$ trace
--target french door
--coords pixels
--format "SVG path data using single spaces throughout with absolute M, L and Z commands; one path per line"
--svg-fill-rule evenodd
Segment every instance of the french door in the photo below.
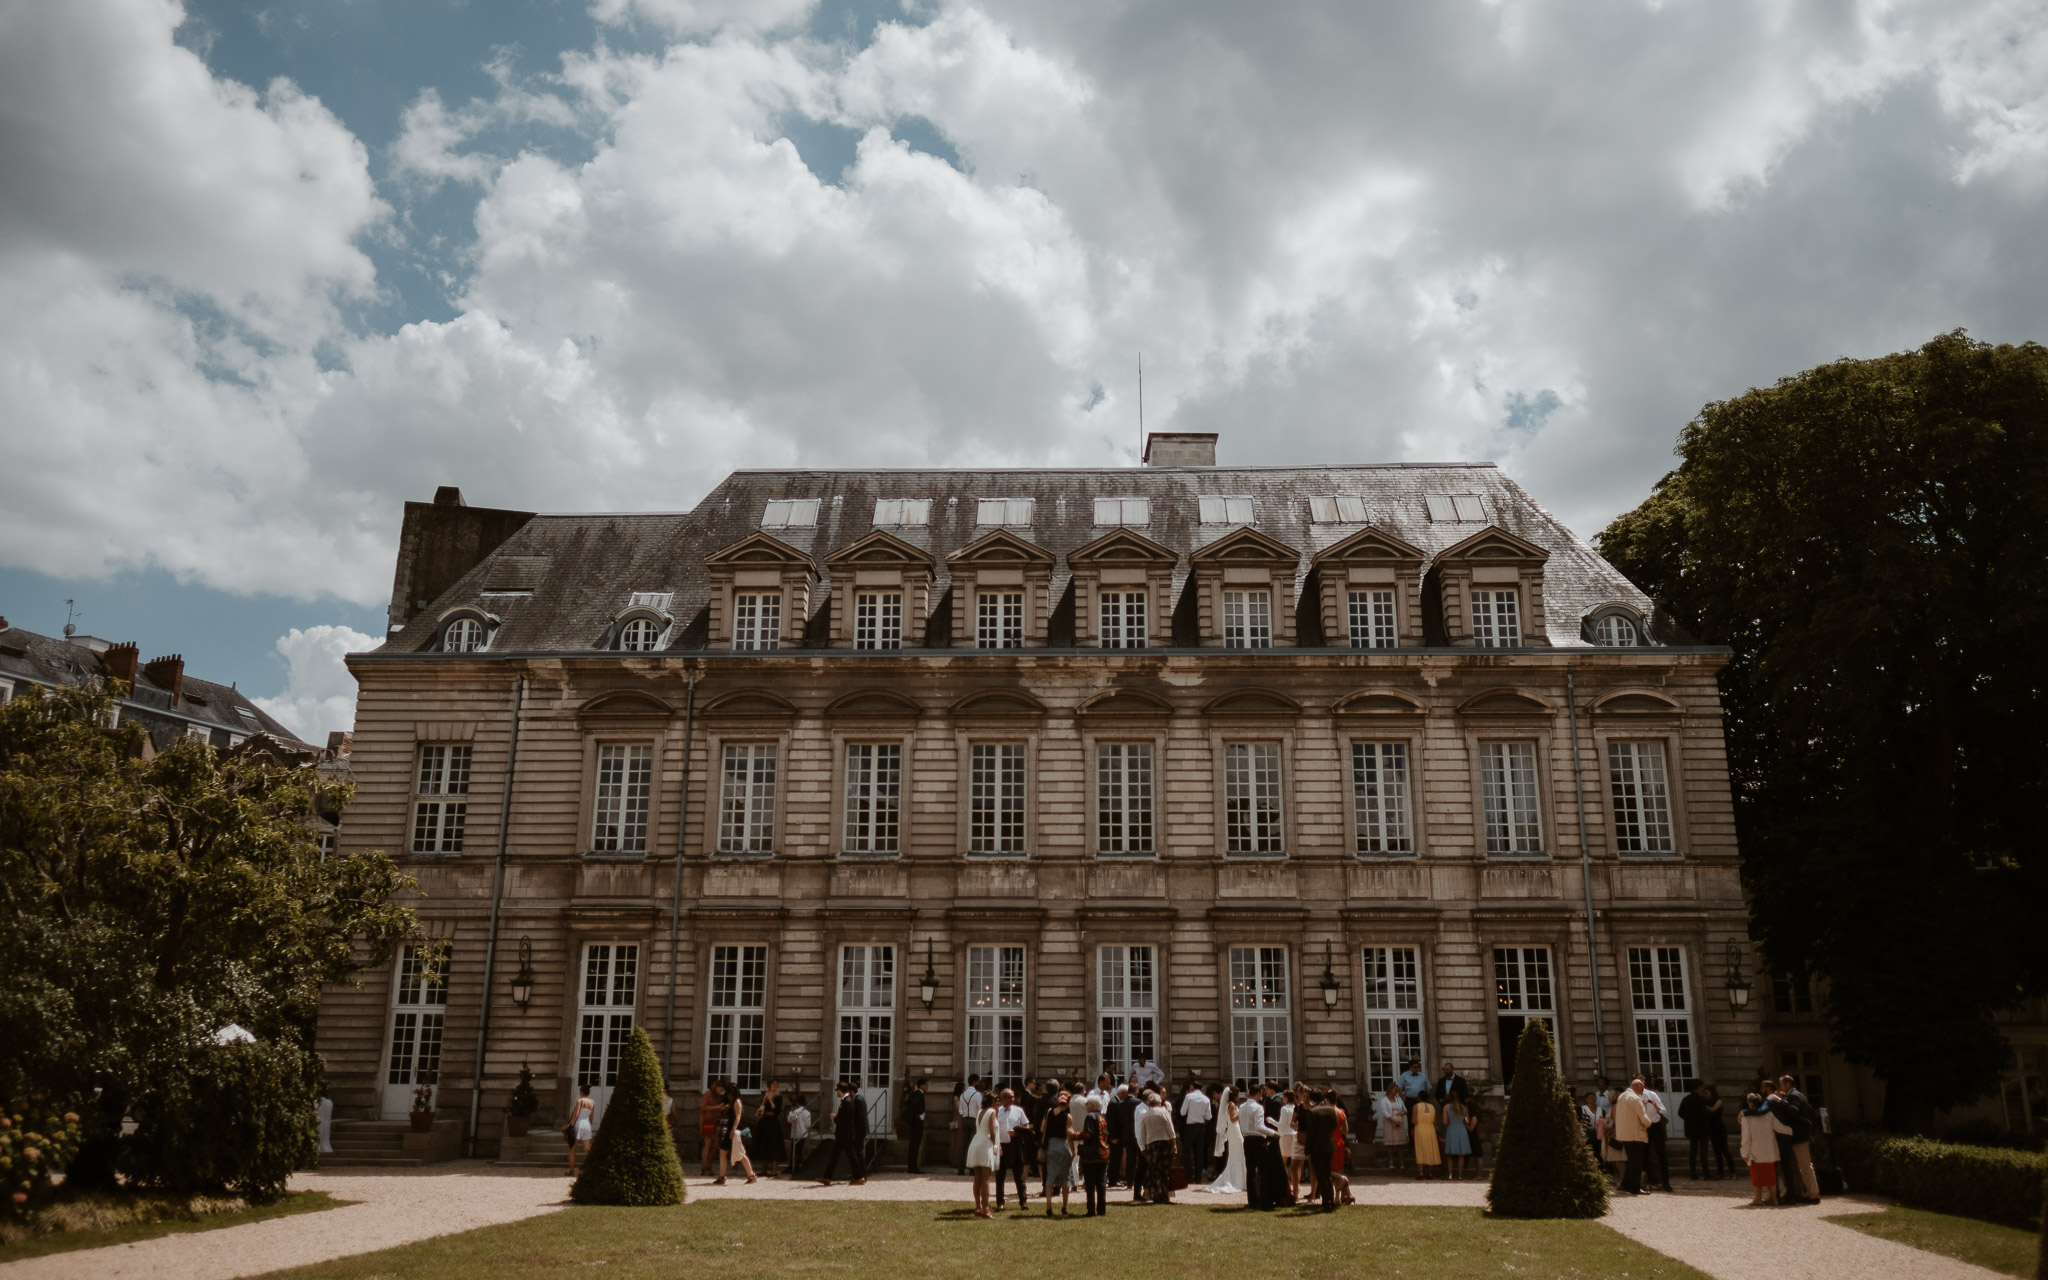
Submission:
M 395 976 L 388 1039 L 389 1048 L 382 1105 L 382 1116 L 388 1120 L 405 1119 L 413 1107 L 415 1091 L 420 1086 L 437 1086 L 444 1030 L 446 999 L 446 968 L 430 964 L 417 947 L 408 946 L 402 949 Z
M 841 947 L 838 1007 L 838 1077 L 856 1083 L 867 1106 L 870 1134 L 885 1136 L 892 1132 L 893 1038 L 896 948 L 889 945 L 850 944 Z
M 583 955 L 583 977 L 579 997 L 576 1085 L 588 1086 L 596 1109 L 596 1119 L 601 1119 L 617 1081 L 619 1060 L 634 1025 L 639 946 L 633 943 L 586 943 Z

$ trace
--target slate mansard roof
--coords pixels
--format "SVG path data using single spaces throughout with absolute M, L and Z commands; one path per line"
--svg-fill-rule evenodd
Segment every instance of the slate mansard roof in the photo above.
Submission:
M 900 470 L 745 470 L 732 473 L 688 513 L 542 515 L 481 511 L 479 517 L 525 517 L 512 533 L 432 598 L 405 599 L 408 568 L 402 547 L 391 631 L 380 653 L 429 651 L 437 643 L 438 621 L 454 610 L 475 609 L 492 619 L 492 653 L 597 651 L 636 592 L 673 593 L 670 648 L 702 647 L 702 627 L 692 627 L 709 600 L 706 557 L 760 530 L 769 501 L 815 498 L 819 503 L 816 527 L 764 530 L 811 557 L 822 584 L 831 582 L 825 558 L 880 527 L 934 556 L 934 606 L 949 586 L 946 558 L 993 529 L 976 523 L 980 498 L 1031 499 L 1032 525 L 1008 530 L 1054 554 L 1053 600 L 1060 600 L 1069 578 L 1065 556 L 1110 531 L 1093 523 L 1096 498 L 1142 497 L 1150 500 L 1150 523 L 1134 529 L 1177 554 L 1176 596 L 1187 578 L 1192 553 L 1245 525 L 1201 523 L 1200 497 L 1250 497 L 1255 505 L 1251 527 L 1299 551 L 1298 590 L 1317 554 L 1369 525 L 1411 543 L 1425 554 L 1424 571 L 1444 552 L 1491 525 L 1546 550 L 1544 597 L 1551 648 L 1585 648 L 1580 621 L 1602 605 L 1623 604 L 1648 619 L 1660 642 L 1692 643 L 1655 613 L 1646 595 L 1491 463 L 1257 467 L 1206 466 L 1080 469 Z M 874 524 L 876 501 L 897 498 L 929 500 L 929 523 L 923 527 Z M 1312 521 L 1310 500 L 1341 495 L 1363 499 L 1367 522 L 1325 523 Z M 1429 497 L 1476 496 L 1484 514 L 1480 520 L 1431 519 Z M 525 591 L 491 591 L 517 582 Z

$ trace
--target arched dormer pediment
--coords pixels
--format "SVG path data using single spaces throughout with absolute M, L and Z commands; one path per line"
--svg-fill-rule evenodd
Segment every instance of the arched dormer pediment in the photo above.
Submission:
M 704 714 L 710 717 L 765 717 L 788 718 L 796 716 L 800 710 L 794 703 L 774 691 L 762 688 L 743 688 L 720 694 L 705 704 Z
M 883 529 L 877 529 L 827 555 L 825 564 L 834 571 L 886 568 L 919 568 L 929 572 L 937 563 L 931 553 Z
M 618 690 L 597 695 L 578 708 L 577 715 L 580 720 L 634 718 L 655 718 L 666 719 L 674 715 L 674 709 L 666 702 L 642 690 Z
M 1191 561 L 1198 566 L 1217 565 L 1296 566 L 1301 558 L 1298 550 L 1253 528 L 1240 526 L 1191 554 Z
M 1009 688 L 990 688 L 971 692 L 954 703 L 949 709 L 949 714 L 956 717 L 1043 717 L 1047 710 L 1043 703 L 1025 691 Z
M 444 611 L 435 621 L 429 644 L 430 650 L 447 653 L 479 653 L 488 650 L 502 621 L 499 615 L 472 605 L 460 605 Z
M 1337 700 L 1332 707 L 1333 713 L 1343 715 L 1425 715 L 1427 708 L 1420 699 L 1407 693 L 1386 689 L 1366 689 L 1349 694 Z
M 870 688 L 849 692 L 828 705 L 825 714 L 833 716 L 888 716 L 913 717 L 922 714 L 923 708 L 917 701 L 898 691 L 884 688 Z
M 1301 714 L 1302 708 L 1299 702 L 1277 691 L 1263 688 L 1247 688 L 1230 691 L 1217 697 L 1203 707 L 1204 715 L 1273 715 L 1295 716 Z
M 1170 568 L 1178 562 L 1177 554 L 1161 544 L 1128 528 L 1118 528 L 1068 553 L 1067 558 L 1070 567 L 1132 566 L 1137 567 L 1162 566 Z
M 1684 711 L 1683 704 L 1658 691 L 1644 688 L 1614 690 L 1604 694 L 1595 700 L 1592 708 L 1595 714 L 1654 715 L 1681 715 Z
M 947 564 L 957 568 L 963 566 L 1005 568 L 1041 567 L 1049 571 L 1054 561 L 1052 552 L 1006 529 L 997 529 L 986 534 L 947 556 Z
M 1132 688 L 1112 688 L 1094 695 L 1082 703 L 1078 710 L 1079 714 L 1089 717 L 1138 716 L 1164 716 L 1172 714 L 1174 709 L 1171 703 L 1154 693 Z
M 1555 709 L 1549 701 L 1530 691 L 1509 687 L 1502 687 L 1482 691 L 1459 705 L 1458 712 L 1464 715 L 1548 715 Z

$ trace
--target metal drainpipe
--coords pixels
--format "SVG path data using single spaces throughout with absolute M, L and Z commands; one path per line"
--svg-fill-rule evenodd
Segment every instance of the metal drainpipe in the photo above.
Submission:
M 1582 882 L 1584 886 L 1592 998 L 1595 1019 L 1596 1055 L 1599 1076 L 1606 1076 L 1604 1018 L 1599 971 L 1599 957 L 1583 786 L 1583 776 L 1577 720 L 1574 670 L 1569 664 L 1566 668 L 1569 716 L 1579 839 L 1582 864 Z
M 525 677 L 523 673 L 516 677 L 508 741 L 508 754 L 501 800 L 501 810 L 484 965 L 481 1009 L 476 1044 L 468 1143 L 470 1158 L 476 1157 L 479 1133 L 481 1093 L 485 1071 L 485 1049 L 490 1017 L 495 948 L 498 936 L 503 884 L 506 866 L 510 811 Z
M 683 892 L 683 865 L 686 842 L 693 742 L 695 686 L 699 675 L 693 665 L 688 672 L 681 784 L 668 962 L 669 968 L 664 1055 L 665 1074 L 673 1091 L 675 1078 L 674 1047 L 674 1015 L 679 968 L 678 953 L 680 920 Z

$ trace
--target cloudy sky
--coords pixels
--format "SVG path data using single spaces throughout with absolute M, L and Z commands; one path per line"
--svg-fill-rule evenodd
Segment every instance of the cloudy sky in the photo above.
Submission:
M 713 0 L 0 0 L 0 614 L 53 633 L 74 598 L 84 631 L 184 653 L 196 674 L 248 684 L 308 736 L 347 724 L 353 691 L 338 656 L 380 634 L 401 502 L 456 482 L 472 503 L 548 510 L 685 508 L 732 466 L 1131 464 L 1141 351 L 1148 426 L 1222 432 L 1222 462 L 1495 459 L 1584 534 L 1642 498 L 1699 405 L 1829 359 L 1898 350 L 1958 326 L 1991 341 L 2048 340 L 2048 11 L 2038 0 L 1782 4 L 1720 0 L 1529 4 L 969 3 Z

